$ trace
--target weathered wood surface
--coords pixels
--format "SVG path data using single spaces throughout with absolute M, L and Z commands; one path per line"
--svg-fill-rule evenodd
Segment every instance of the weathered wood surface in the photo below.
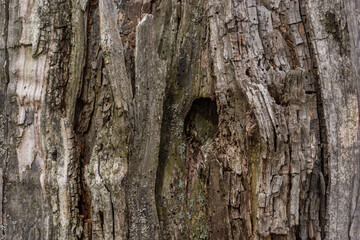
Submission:
M 0 236 L 4 239 L 327 239 L 360 239 L 359 87 L 360 71 L 360 0 L 192 0 L 0 0 Z

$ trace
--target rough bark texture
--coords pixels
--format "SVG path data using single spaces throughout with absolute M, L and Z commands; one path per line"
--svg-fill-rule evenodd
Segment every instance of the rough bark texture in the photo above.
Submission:
M 358 92 L 360 84 L 360 0 L 69 0 L 0 0 L 0 238 L 5 239 L 288 239 L 334 239 L 353 240 L 360 239 L 360 145 Z

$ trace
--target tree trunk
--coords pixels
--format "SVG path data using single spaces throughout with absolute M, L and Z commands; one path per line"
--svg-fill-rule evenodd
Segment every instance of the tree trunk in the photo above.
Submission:
M 0 224 L 0 236 L 4 239 L 301 239 L 360 239 L 360 148 L 358 95 L 360 74 L 360 0 L 55 0 L 0 0 Z

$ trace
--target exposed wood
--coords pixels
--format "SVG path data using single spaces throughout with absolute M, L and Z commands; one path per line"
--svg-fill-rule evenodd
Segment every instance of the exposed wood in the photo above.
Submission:
M 359 89 L 360 69 L 360 0 L 354 0 L 223 0 L 0 0 L 0 235 L 2 239 L 279 239 L 360 239 Z

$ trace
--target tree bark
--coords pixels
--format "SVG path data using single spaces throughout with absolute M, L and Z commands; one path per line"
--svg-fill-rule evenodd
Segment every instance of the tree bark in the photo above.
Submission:
M 360 240 L 360 138 L 359 131 L 360 27 L 360 0 L 125 0 L 0 0 L 0 235 L 2 239 L 278 239 Z

